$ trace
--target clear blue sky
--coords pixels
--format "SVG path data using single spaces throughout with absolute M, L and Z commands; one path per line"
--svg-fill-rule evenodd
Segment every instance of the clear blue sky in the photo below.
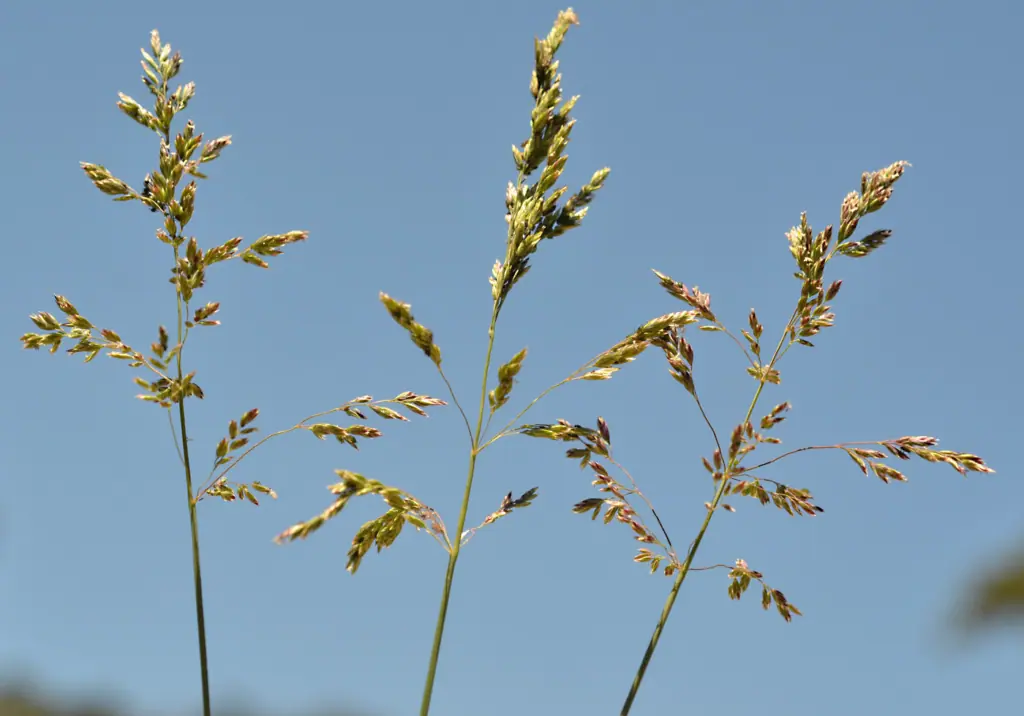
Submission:
M 651 267 L 710 293 L 717 313 L 739 330 L 753 305 L 773 339 L 797 297 L 785 233 L 805 210 L 816 229 L 837 221 L 840 201 L 866 171 L 903 159 L 913 162 L 890 205 L 861 225 L 895 230 L 891 242 L 868 259 L 830 264 L 831 277 L 844 279 L 836 323 L 813 350 L 791 351 L 763 406 L 790 400 L 794 411 L 779 433 L 786 447 L 929 433 L 951 449 L 977 452 L 1000 472 L 963 479 L 946 466 L 906 463 L 910 484 L 885 486 L 836 452 L 796 456 L 768 476 L 811 489 L 827 512 L 805 521 L 737 499 L 738 513 L 717 515 L 697 562 L 747 560 L 805 612 L 792 625 L 760 609 L 756 595 L 731 603 L 724 571 L 694 575 L 685 587 L 633 713 L 953 714 L 1006 712 L 1023 662 L 1019 639 L 999 634 L 961 652 L 943 640 L 961 585 L 1021 533 L 1017 485 L 1020 324 L 1021 9 L 1015 2 L 577 2 L 580 19 L 560 55 L 566 93 L 581 95 L 566 178 L 573 189 L 606 164 L 613 172 L 581 230 L 542 246 L 530 275 L 516 287 L 499 327 L 497 357 L 531 349 L 509 407 L 514 409 L 652 316 L 685 308 L 658 288 Z M 223 326 L 194 336 L 187 359 L 208 397 L 189 404 L 198 459 L 207 461 L 228 420 L 257 405 L 267 432 L 366 392 L 382 398 L 408 390 L 445 397 L 437 374 L 377 302 L 380 289 L 412 304 L 417 318 L 433 329 L 464 402 L 475 403 L 489 312 L 488 271 L 504 250 L 503 191 L 514 173 L 509 147 L 528 133 L 533 36 L 546 34 L 561 5 L 531 0 L 514 3 L 195 3 L 157 11 L 154 3 L 6 3 L 0 13 L 6 269 L 0 287 L 0 366 L 7 377 L 0 456 L 0 675 L 30 679 L 57 694 L 104 693 L 144 714 L 172 714 L 199 707 L 185 491 L 163 414 L 138 401 L 125 364 L 19 350 L 30 312 L 53 310 L 51 293 L 65 294 L 91 319 L 144 346 L 174 317 L 167 248 L 154 238 L 155 217 L 136 204 L 114 204 L 89 185 L 77 162 L 100 162 L 136 186 L 156 162 L 155 138 L 114 109 L 118 90 L 145 100 L 137 54 L 154 26 L 185 57 L 181 78 L 199 87 L 187 114 L 208 137 L 231 133 L 234 142 L 200 187 L 193 230 L 204 245 L 303 227 L 312 236 L 261 271 L 238 263 L 212 270 L 202 299 L 221 301 Z M 369 498 L 306 542 L 276 547 L 272 535 L 327 506 L 334 468 L 346 467 L 406 488 L 456 522 L 466 460 L 465 430 L 453 408 L 422 422 L 379 425 L 387 434 L 358 453 L 299 433 L 270 444 L 245 463 L 245 476 L 273 485 L 281 499 L 260 506 L 204 502 L 200 514 L 216 702 L 260 704 L 271 714 L 333 704 L 398 716 L 417 708 L 446 558 L 428 536 L 411 532 L 352 577 L 343 571 L 348 541 L 380 503 Z M 482 520 L 506 492 L 541 487 L 536 505 L 481 532 L 461 557 L 434 703 L 436 714 L 616 713 L 671 583 L 630 562 L 635 546 L 624 528 L 570 515 L 568 507 L 593 489 L 555 443 L 506 439 L 482 458 L 470 516 Z M 537 406 L 530 420 L 610 421 L 618 454 L 659 506 L 677 543 L 689 542 L 713 489 L 698 460 L 712 448 L 691 401 L 651 353 L 606 383 L 573 384 Z M 754 388 L 736 348 L 719 335 L 695 337 L 697 384 L 721 432 L 740 420 Z

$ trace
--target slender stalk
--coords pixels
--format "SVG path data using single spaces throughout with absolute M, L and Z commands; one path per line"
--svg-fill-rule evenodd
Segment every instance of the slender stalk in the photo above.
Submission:
M 198 529 L 197 503 L 193 490 L 185 407 L 184 404 L 185 396 L 181 395 L 178 401 L 179 424 L 181 437 L 181 455 L 184 466 L 190 524 L 197 630 L 200 662 L 203 711 L 203 716 L 211 716 L 211 706 L 205 620 Z M 178 349 L 176 355 L 176 366 L 179 385 L 183 378 L 182 361 L 183 344 L 185 337 L 183 330 L 183 300 L 179 289 L 177 293 L 177 329 Z M 175 246 L 175 266 L 178 259 L 178 250 Z
M 739 456 L 729 458 L 719 485 L 699 531 L 688 550 L 687 555 L 677 574 L 658 621 L 623 705 L 620 716 L 628 716 L 650 662 L 672 610 L 681 587 L 689 572 L 694 558 L 704 537 L 714 513 L 729 484 L 731 475 L 736 469 Z M 759 383 L 742 424 L 748 423 L 756 407 L 765 384 L 763 380 Z M 769 368 L 773 367 L 780 357 L 794 314 L 782 335 L 769 364 Z
M 601 355 L 601 353 L 590 360 L 571 374 L 566 378 L 551 386 L 546 389 L 537 396 L 502 428 L 501 430 L 496 433 L 485 443 L 480 448 L 481 451 L 500 439 L 510 434 L 508 431 L 531 409 L 542 399 L 552 392 L 560 387 L 573 381 L 588 370 Z
M 665 527 L 651 501 L 643 493 L 629 471 L 609 454 L 608 458 L 609 462 L 617 467 L 630 481 L 633 487 L 633 494 L 637 495 L 643 500 L 654 517 L 665 540 L 672 559 L 677 559 L 676 553 L 674 547 Z
M 193 495 L 184 404 L 182 400 L 179 404 L 179 416 L 182 440 L 191 533 L 197 628 L 200 660 L 203 706 L 203 716 L 211 716 L 209 680 L 202 581 L 200 558 L 198 530 L 197 505 Z
M 487 402 L 487 390 L 489 371 L 492 358 L 496 325 L 500 306 L 496 301 L 492 313 L 488 334 L 488 344 L 484 367 L 477 424 L 472 438 L 467 478 L 456 531 L 449 555 L 443 590 L 420 711 L 420 716 L 428 716 L 429 712 L 439 656 L 457 561 L 460 553 L 474 477 L 477 457 L 480 451 L 479 447 Z
M 267 435 L 260 440 L 252 444 L 243 452 L 234 457 L 221 472 L 217 473 L 218 465 L 211 469 L 206 481 L 197 492 L 195 498 L 197 502 L 202 501 L 210 488 L 219 481 L 223 479 L 246 457 L 271 439 L 308 427 L 306 423 L 317 418 L 340 412 L 351 406 L 353 402 L 348 402 L 340 406 L 308 416 L 292 426 Z M 396 403 L 393 399 L 372 401 L 372 404 L 378 405 L 386 403 Z

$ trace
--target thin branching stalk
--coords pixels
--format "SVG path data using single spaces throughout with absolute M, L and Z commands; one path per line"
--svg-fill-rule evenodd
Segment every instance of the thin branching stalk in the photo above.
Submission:
M 100 164 L 81 163 L 84 173 L 100 191 L 120 202 L 139 202 L 163 220 L 156 238 L 171 247 L 174 264 L 172 269 L 176 298 L 176 343 L 171 347 L 168 331 L 161 325 L 149 356 L 129 345 L 115 330 L 95 326 L 63 295 L 54 296 L 63 321 L 44 311 L 29 317 L 42 333 L 26 333 L 20 338 L 26 349 L 47 348 L 52 354 L 69 342 L 68 354 L 83 354 L 88 363 L 101 353 L 157 376 L 153 383 L 138 375 L 132 380 L 146 391 L 136 397 L 166 409 L 177 456 L 183 466 L 188 504 L 203 708 L 204 716 L 212 715 L 197 509 L 197 503 L 204 494 L 216 495 L 227 501 L 242 499 L 258 505 L 255 493 L 276 496 L 273 490 L 258 482 L 229 486 L 223 481 L 195 490 L 185 400 L 205 397 L 202 388 L 183 369 L 183 351 L 193 327 L 220 325 L 213 317 L 221 303 L 210 301 L 193 312 L 189 306 L 195 292 L 205 286 L 207 269 L 217 263 L 234 259 L 264 268 L 269 264 L 262 258 L 280 255 L 284 246 L 307 239 L 305 230 L 263 236 L 239 252 L 241 236 L 206 250 L 184 232 L 194 213 L 197 184 L 185 178 L 206 179 L 201 166 L 217 159 L 232 140 L 227 135 L 205 142 L 192 121 L 187 122 L 182 132 L 172 135 L 171 127 L 176 115 L 185 109 L 195 94 L 195 83 L 186 83 L 171 91 L 169 84 L 182 67 L 182 58 L 152 30 L 149 51 L 142 49 L 143 83 L 155 101 L 150 109 L 122 92 L 117 107 L 138 124 L 160 137 L 158 170 L 146 176 L 138 191 Z M 259 409 L 253 409 L 229 424 L 229 435 L 217 446 L 215 468 L 232 461 L 229 456 L 248 444 Z M 319 437 L 329 434 L 354 446 L 356 436 L 377 437 L 381 432 L 361 425 L 346 429 L 332 425 L 320 424 L 307 427 Z M 419 411 L 432 400 L 409 392 L 394 400 L 415 401 Z
M 701 526 L 688 551 L 686 557 L 678 571 L 669 594 L 623 705 L 620 716 L 628 716 L 650 662 L 656 649 L 679 592 L 689 572 L 694 559 L 718 505 L 722 498 L 729 484 L 731 475 L 739 459 L 738 453 L 729 459 L 723 476 Z M 747 423 L 753 414 L 766 382 L 762 379 L 759 383 L 743 422 Z M 780 355 L 788 335 L 788 328 L 783 334 L 769 364 L 769 369 L 774 366 Z M 722 445 L 717 445 L 720 452 Z
M 733 430 L 727 457 L 698 397 L 693 377 L 693 348 L 681 333 L 673 327 L 651 342 L 664 350 L 672 377 L 690 393 L 711 431 L 716 447 L 712 460 L 702 459 L 703 465 L 717 483 L 712 501 L 705 503 L 706 516 L 681 565 L 671 553 L 663 574 L 676 577 L 620 713 L 628 715 L 681 588 L 689 573 L 703 568 L 691 567 L 715 512 L 720 508 L 733 513 L 734 507 L 721 501 L 725 495 L 745 495 L 795 515 L 815 516 L 825 510 L 811 501 L 811 492 L 758 476 L 754 472 L 795 454 L 810 450 L 835 449 L 844 451 L 866 476 L 871 472 L 885 483 L 907 481 L 907 477 L 893 466 L 879 461 L 891 457 L 909 461 L 914 455 L 928 462 L 947 464 L 964 476 L 969 472 L 993 473 L 981 457 L 970 453 L 933 449 L 939 439 L 921 434 L 868 443 L 842 443 L 793 449 L 751 467 L 741 465 L 745 456 L 761 445 L 778 445 L 781 439 L 760 433 L 750 421 L 766 384 L 782 382 L 776 366 L 793 345 L 814 346 L 810 339 L 833 325 L 835 316 L 828 303 L 837 296 L 843 281 L 834 281 L 826 288 L 823 277 L 825 266 L 836 254 L 860 259 L 882 246 L 891 235 L 891 230 L 877 230 L 856 241 L 850 240 L 861 218 L 880 209 L 891 198 L 893 185 L 902 175 L 907 162 L 897 162 L 884 169 L 861 175 L 861 191 L 848 193 L 842 204 L 837 242 L 832 247 L 833 225 L 814 235 L 805 213 L 801 215 L 801 223 L 786 234 L 799 271 L 794 275 L 802 283 L 800 298 L 768 363 L 761 363 L 761 324 L 753 308 L 748 317 L 750 330 L 741 331 L 751 350 L 743 350 L 752 364 L 746 371 L 757 380 L 757 387 L 744 420 Z M 627 492 L 599 463 L 590 463 L 597 477 L 593 484 L 616 499 L 590 498 L 575 505 L 573 512 L 596 515 L 606 506 L 605 523 L 617 519 L 630 525 L 641 542 L 658 545 L 658 540 L 646 530 L 626 500 Z M 730 572 L 729 597 L 738 600 L 754 580 L 762 585 L 762 608 L 767 609 L 773 604 L 786 621 L 802 614 L 781 591 L 768 586 L 761 573 L 750 568 L 743 559 L 738 559 Z M 562 435 L 580 440 L 585 448 L 568 451 L 567 456 L 588 460 L 593 452 L 610 460 L 609 429 L 599 417 L 599 432 L 572 426 L 564 420 L 557 426 L 532 426 L 532 432 L 542 437 Z M 710 296 L 655 271 L 663 287 L 674 297 L 690 305 L 705 324 L 700 329 L 725 332 L 739 342 L 715 317 L 710 307 Z M 766 432 L 784 420 L 790 405 L 784 401 L 759 421 L 759 429 Z M 633 561 L 649 564 L 653 574 L 664 558 L 644 546 Z M 774 483 L 776 492 L 769 494 L 760 483 Z
M 456 566 L 463 542 L 462 535 L 465 527 L 475 472 L 487 401 L 489 372 L 492 359 L 496 325 L 500 306 L 495 301 L 488 332 L 488 343 L 484 365 L 481 392 L 476 427 L 472 437 L 467 477 L 455 535 L 450 551 L 443 589 L 420 710 L 420 716 L 428 716 L 441 646 Z
M 468 470 L 456 531 L 447 542 L 451 545 L 420 711 L 421 716 L 428 716 L 457 561 L 463 545 L 477 529 L 465 530 L 478 456 L 491 441 L 484 443 L 485 423 L 489 427 L 491 418 L 507 401 L 526 353 L 524 348 L 498 370 L 498 386 L 489 392 L 488 385 L 498 318 L 512 288 L 529 270 L 530 259 L 543 240 L 552 240 L 580 225 L 595 194 L 602 187 L 609 172 L 607 168 L 595 172 L 590 181 L 573 195 L 559 203 L 567 188 L 554 188 L 568 160 L 564 155 L 574 121 L 568 117 L 577 97 L 564 101 L 555 56 L 570 26 L 579 22 L 576 14 L 569 9 L 560 13 L 546 38 L 534 41 L 535 66 L 530 87 L 535 103 L 531 116 L 531 135 L 525 142 L 512 148 L 517 174 L 516 182 L 508 185 L 505 199 L 508 228 L 504 261 L 495 262 L 490 280 L 493 300 L 475 430 L 470 431 L 470 450 Z M 414 320 L 409 306 L 382 294 L 381 298 L 393 319 L 408 331 L 413 341 L 435 364 L 468 428 L 469 421 L 441 367 L 441 350 L 433 343 L 433 332 Z M 488 524 L 515 509 L 529 505 L 537 493 L 534 487 L 515 500 L 509 492 L 498 511 L 490 515 L 481 526 Z M 527 184 L 525 180 L 538 170 L 542 172 L 536 184 Z
M 348 471 L 337 471 L 343 482 L 329 488 L 337 496 L 334 503 L 314 518 L 293 526 L 278 536 L 279 541 L 304 538 L 341 512 L 351 498 L 372 493 L 383 498 L 389 507 L 386 513 L 362 526 L 353 538 L 347 570 L 354 572 L 369 549 L 375 544 L 379 550 L 392 545 L 406 523 L 428 531 L 447 549 L 448 560 L 421 703 L 421 716 L 429 712 L 456 568 L 462 548 L 479 529 L 516 510 L 529 506 L 537 495 L 536 486 L 515 497 L 508 491 L 497 508 L 476 527 L 465 529 L 479 454 L 496 439 L 510 434 L 511 423 L 488 441 L 485 436 L 493 416 L 507 404 L 527 352 L 525 347 L 497 369 L 497 384 L 488 391 L 498 319 L 511 291 L 531 268 L 531 260 L 542 242 L 556 239 L 581 224 L 597 192 L 603 187 L 611 169 L 598 169 L 578 191 L 566 197 L 569 188 L 557 185 L 567 162 L 565 152 L 575 120 L 569 115 L 578 97 L 564 98 L 555 56 L 570 26 L 579 23 L 576 14 L 570 9 L 560 12 L 548 36 L 534 42 L 534 69 L 529 90 L 534 99 L 529 138 L 511 149 L 518 179 L 507 184 L 505 199 L 507 230 L 504 258 L 492 266 L 490 279 L 492 306 L 475 429 L 442 367 L 443 357 L 432 330 L 414 318 L 410 305 L 382 292 L 379 298 L 393 320 L 406 331 L 414 344 L 435 365 L 465 425 L 469 439 L 468 471 L 455 532 L 450 534 L 437 513 L 405 491 Z M 550 391 L 573 380 L 604 380 L 639 353 L 631 339 L 611 353 L 606 352 L 587 364 L 591 371 L 574 375 L 550 388 L 521 411 L 514 422 Z M 438 400 L 415 396 L 418 401 L 410 407 L 445 404 Z M 539 172 L 534 183 L 527 180 Z
M 202 687 L 203 715 L 210 716 L 211 712 L 205 621 L 198 527 L 197 506 L 193 493 L 184 403 L 179 401 L 179 411 L 180 429 L 183 448 L 183 457 L 188 498 L 188 504 L 190 524 L 197 628 Z M 182 371 L 179 366 L 179 378 Z
M 197 502 L 193 487 L 186 417 L 185 401 L 181 398 L 178 402 L 178 416 L 182 450 L 181 454 L 187 491 L 193 570 L 194 592 L 201 678 L 203 716 L 211 716 L 211 703 L 207 646 L 198 525 Z M 177 335 L 176 370 L 179 383 L 183 381 L 182 357 L 186 335 L 183 315 L 189 311 L 180 291 L 176 287 L 177 322 Z M 174 245 L 174 264 L 178 265 L 179 253 L 178 246 Z M 165 132 L 165 140 L 170 144 L 169 132 Z

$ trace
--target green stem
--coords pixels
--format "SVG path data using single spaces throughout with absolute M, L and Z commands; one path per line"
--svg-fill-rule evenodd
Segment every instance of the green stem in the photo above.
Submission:
M 682 585 L 690 570 L 691 565 L 708 527 L 716 506 L 724 490 L 723 486 L 728 484 L 728 480 L 724 476 L 709 510 L 697 536 L 694 540 L 679 571 L 668 596 L 657 624 L 650 640 L 621 711 L 621 716 L 627 716 L 638 692 L 645 673 L 654 653 Z
M 205 621 L 199 543 L 197 509 L 197 501 L 193 492 L 192 478 L 184 401 L 186 396 L 181 394 L 178 401 L 182 456 L 184 465 L 190 523 L 197 630 L 200 662 L 203 709 L 203 716 L 211 716 L 211 707 Z M 176 355 L 177 378 L 180 384 L 183 379 L 182 360 L 183 343 L 186 336 L 183 325 L 182 296 L 178 288 L 177 293 L 177 327 L 178 349 Z M 175 245 L 174 252 L 176 267 L 179 254 Z
M 193 566 L 197 627 L 199 648 L 202 688 L 203 708 L 203 716 L 211 716 L 209 680 L 203 595 L 198 532 L 197 505 L 193 495 L 184 404 L 183 399 L 179 404 L 179 417 L 181 430 L 191 532 Z
M 428 716 L 451 592 L 455 570 L 462 544 L 462 536 L 465 526 L 475 471 L 477 457 L 480 451 L 479 446 L 485 413 L 489 370 L 492 358 L 496 324 L 500 306 L 496 301 L 492 313 L 488 334 L 488 344 L 484 367 L 478 417 L 475 432 L 472 439 L 467 478 L 456 531 L 450 553 L 428 669 L 420 710 L 420 716 Z
M 680 589 L 690 570 L 691 565 L 719 503 L 730 481 L 731 474 L 736 470 L 739 456 L 728 459 L 722 478 L 698 534 L 693 541 L 681 566 L 665 603 L 663 609 L 623 705 L 620 716 L 628 716 L 645 674 L 672 610 Z M 756 407 L 765 384 L 763 379 L 759 384 L 743 422 L 747 424 Z M 774 366 L 779 358 L 793 318 L 789 321 L 769 364 L 769 369 Z

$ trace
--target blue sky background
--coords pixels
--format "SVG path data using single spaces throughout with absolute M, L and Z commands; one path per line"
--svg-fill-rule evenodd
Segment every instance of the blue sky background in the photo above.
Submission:
M 580 94 L 566 180 L 573 190 L 605 164 L 613 171 L 582 228 L 542 246 L 530 274 L 514 291 L 498 329 L 497 361 L 530 347 L 506 420 L 529 399 L 652 316 L 685 308 L 658 288 L 651 267 L 710 293 L 717 314 L 738 330 L 754 305 L 773 342 L 798 295 L 784 235 L 805 209 L 815 230 L 838 221 L 839 203 L 864 171 L 911 160 L 892 202 L 861 225 L 896 232 L 874 256 L 830 263 L 830 277 L 844 279 L 834 327 L 810 350 L 792 350 L 758 414 L 787 399 L 795 408 L 778 433 L 787 447 L 928 433 L 948 448 L 979 453 L 1000 473 L 963 479 L 946 466 L 906 463 L 910 484 L 885 486 L 836 452 L 790 458 L 767 476 L 812 489 L 826 514 L 806 521 L 736 498 L 738 513 L 717 515 L 697 562 L 747 561 L 805 612 L 791 625 L 760 609 L 756 593 L 731 603 L 725 572 L 695 573 L 682 594 L 633 713 L 956 714 L 1006 711 L 1023 661 L 1019 635 L 996 634 L 964 651 L 950 646 L 947 624 L 965 582 L 1022 534 L 1015 468 L 1020 390 L 1020 90 L 1019 3 L 868 2 L 577 2 L 582 25 L 571 30 L 560 57 L 566 95 Z M 515 177 L 509 147 L 527 136 L 533 36 L 546 34 L 561 5 L 531 0 L 514 3 L 205 3 L 156 9 L 152 3 L 6 3 L 0 11 L 6 270 L 0 284 L 3 448 L 0 452 L 0 676 L 30 680 L 56 695 L 102 694 L 142 715 L 197 712 L 199 696 L 187 516 L 181 475 L 163 413 L 138 401 L 125 364 L 19 350 L 30 312 L 53 309 L 51 293 L 66 294 L 90 320 L 144 346 L 175 316 L 168 248 L 152 237 L 159 223 L 138 204 L 113 204 L 86 181 L 77 162 L 100 162 L 134 186 L 156 165 L 157 139 L 114 109 L 118 90 L 148 102 L 137 59 L 154 26 L 186 59 L 180 78 L 199 87 L 187 114 L 209 138 L 231 133 L 234 142 L 200 185 L 193 231 L 204 246 L 303 227 L 312 236 L 261 271 L 237 262 L 212 269 L 200 299 L 222 301 L 222 326 L 193 336 L 186 358 L 208 396 L 188 405 L 198 464 L 205 465 L 228 420 L 257 405 L 265 433 L 364 393 L 386 398 L 408 389 L 445 398 L 442 382 L 376 300 L 380 289 L 412 304 L 417 319 L 433 329 L 462 400 L 475 406 L 490 307 L 487 274 L 504 251 L 504 185 Z M 467 457 L 464 426 L 453 408 L 424 421 L 380 424 L 387 434 L 357 452 L 298 433 L 270 443 L 243 464 L 245 477 L 270 483 L 281 497 L 260 507 L 204 501 L 201 528 L 215 701 L 286 713 L 332 704 L 377 714 L 411 714 L 418 706 L 446 557 L 428 536 L 411 532 L 352 576 L 343 571 L 348 543 L 358 525 L 380 512 L 379 500 L 365 499 L 306 542 L 276 547 L 272 535 L 327 506 L 334 468 L 346 467 L 410 490 L 455 524 Z M 486 529 L 462 553 L 434 699 L 435 714 L 617 713 L 671 582 L 630 562 L 636 546 L 623 526 L 592 523 L 567 509 L 593 489 L 556 443 L 508 438 L 482 456 L 471 509 L 472 522 L 494 509 L 504 493 L 540 486 L 537 504 Z M 573 384 L 540 403 L 529 420 L 610 421 L 618 458 L 639 478 L 682 546 L 691 540 L 713 488 L 698 459 L 712 444 L 690 399 L 652 352 L 606 383 Z M 720 433 L 741 419 L 754 388 L 736 348 L 720 335 L 695 336 L 697 386 Z

